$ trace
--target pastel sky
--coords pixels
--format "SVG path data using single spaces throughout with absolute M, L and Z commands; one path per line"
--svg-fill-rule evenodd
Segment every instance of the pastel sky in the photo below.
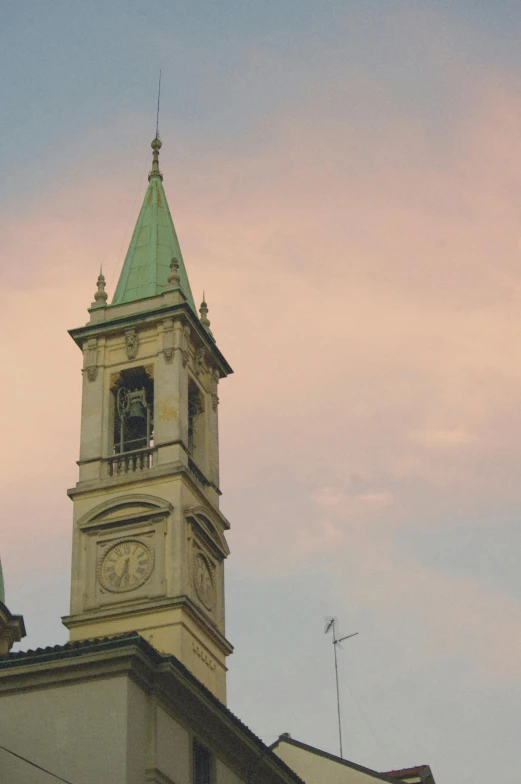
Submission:
M 428 762 L 439 784 L 473 784 L 517 780 L 521 686 L 521 347 L 521 5 L 518 0 L 228 0 L 189 2 L 5 0 L 0 28 L 0 207 L 3 380 L 0 396 L 5 447 L 0 453 L 3 512 L 0 545 L 9 608 L 24 615 L 29 634 L 21 648 L 65 642 L 60 616 L 67 613 L 72 509 L 64 491 L 77 481 L 81 356 L 66 330 L 84 324 L 101 262 L 112 294 L 147 182 L 159 68 L 163 69 L 161 127 L 164 183 L 196 300 L 206 291 L 214 335 L 236 373 L 220 385 L 222 509 L 232 523 L 227 578 L 227 635 L 237 649 L 229 661 L 229 707 L 268 743 L 287 730 L 293 737 L 336 753 L 338 746 L 331 638 L 324 635 L 324 618 L 335 614 L 342 633 L 360 632 L 339 651 L 345 755 L 380 771 Z

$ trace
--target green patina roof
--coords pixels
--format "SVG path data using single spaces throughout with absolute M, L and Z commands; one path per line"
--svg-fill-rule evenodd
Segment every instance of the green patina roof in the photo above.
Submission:
M 5 592 L 3 576 L 1 560 L 0 561 L 0 602 L 1 602 L 5 604 Z
M 179 287 L 196 314 L 196 309 L 189 283 L 178 240 L 162 183 L 162 176 L 159 170 L 158 157 L 161 141 L 157 138 L 152 142 L 153 156 L 153 165 L 149 177 L 149 183 L 114 296 L 112 304 L 121 304 L 161 294 L 165 288 L 169 287 L 168 280 L 172 258 L 177 258 L 179 265 L 178 271 L 180 279 Z

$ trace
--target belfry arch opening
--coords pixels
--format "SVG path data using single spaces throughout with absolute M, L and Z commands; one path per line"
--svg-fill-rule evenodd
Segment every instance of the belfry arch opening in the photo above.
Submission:
M 112 388 L 114 409 L 113 451 L 117 454 L 148 448 L 153 445 L 154 425 L 154 382 L 143 366 L 122 371 L 116 383 Z
M 205 442 L 204 409 L 204 398 L 197 384 L 190 378 L 188 388 L 188 450 L 193 459 L 200 464 L 204 458 Z

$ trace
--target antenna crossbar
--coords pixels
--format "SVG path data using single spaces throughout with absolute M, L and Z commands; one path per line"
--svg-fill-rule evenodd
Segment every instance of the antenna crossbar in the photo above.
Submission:
M 333 639 L 333 644 L 336 645 L 344 641 L 345 640 L 358 635 L 360 633 L 356 632 L 345 636 L 339 639 Z

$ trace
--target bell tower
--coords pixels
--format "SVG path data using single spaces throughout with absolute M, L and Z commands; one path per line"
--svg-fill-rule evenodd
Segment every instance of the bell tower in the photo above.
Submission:
M 108 305 L 104 276 L 100 273 L 88 324 L 69 332 L 83 354 L 83 383 L 78 484 L 67 492 L 73 502 L 73 541 L 70 615 L 63 619 L 72 640 L 110 636 L 136 630 L 160 651 L 173 654 L 222 701 L 226 700 L 225 661 L 233 646 L 225 639 L 224 561 L 229 552 L 224 533 L 230 526 L 219 510 L 218 381 L 233 372 L 218 348 L 211 331 L 207 305 L 203 300 L 198 315 L 163 187 L 158 161 L 161 142 L 156 134 L 149 183 L 112 303 Z

